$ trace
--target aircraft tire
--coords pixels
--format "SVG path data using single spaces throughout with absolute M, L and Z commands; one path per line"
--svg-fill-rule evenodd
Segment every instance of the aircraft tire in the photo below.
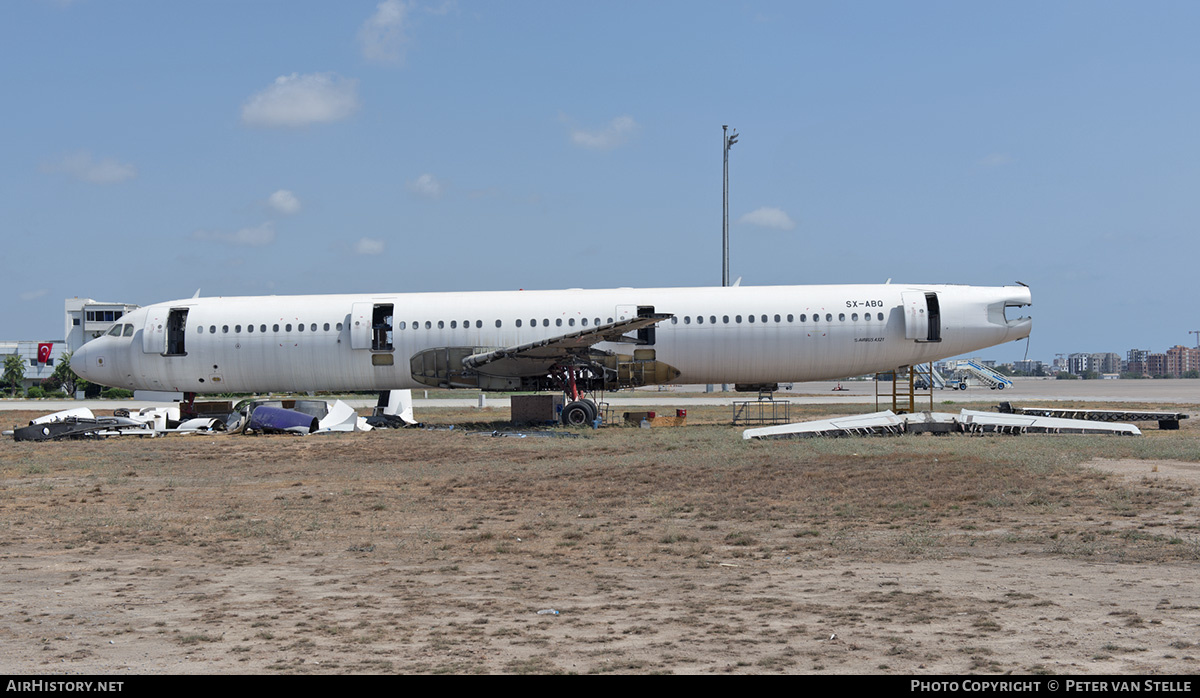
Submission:
M 967 387 L 965 383 L 960 383 L 958 387 L 959 390 L 966 390 L 966 386 Z
M 565 406 L 562 411 L 561 419 L 564 426 L 584 426 L 590 424 L 593 419 L 593 412 L 585 401 L 574 401 Z

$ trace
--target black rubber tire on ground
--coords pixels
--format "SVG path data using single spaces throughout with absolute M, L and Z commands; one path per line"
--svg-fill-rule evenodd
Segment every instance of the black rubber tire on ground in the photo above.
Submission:
M 592 416 L 593 412 L 585 401 L 573 401 L 564 407 L 561 414 L 561 421 L 564 426 L 583 426 L 590 425 L 594 417 Z

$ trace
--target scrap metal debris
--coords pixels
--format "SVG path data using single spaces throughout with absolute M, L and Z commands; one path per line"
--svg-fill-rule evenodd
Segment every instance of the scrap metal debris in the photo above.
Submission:
M 1007 402 L 1001 402 L 996 408 L 1000 413 L 1030 415 L 1091 421 L 1118 422 L 1157 421 L 1159 430 L 1178 430 L 1180 421 L 1189 418 L 1187 413 L 1125 409 L 1085 409 L 1054 407 L 1020 407 Z
M 375 428 L 395 428 L 420 425 L 413 418 L 411 390 L 395 390 L 382 394 L 372 418 L 360 417 L 351 406 L 338 399 L 331 405 L 325 400 L 309 399 L 256 398 L 244 400 L 231 407 L 230 402 L 217 402 L 149 407 L 133 412 L 124 408 L 115 408 L 113 416 L 96 416 L 89 408 L 75 408 L 36 418 L 27 426 L 4 432 L 18 441 L 40 441 L 132 435 L 154 437 L 166 435 L 222 432 L 233 433 L 283 433 L 310 434 L 369 431 Z M 180 411 L 185 409 L 200 415 L 187 418 Z
M 1024 414 L 997 414 L 963 409 L 959 414 L 927 412 L 898 415 L 889 410 L 875 413 L 750 429 L 743 431 L 743 439 L 767 439 L 911 434 L 915 433 L 1022 434 L 1044 433 L 1053 434 L 1095 434 L 1140 435 L 1141 431 L 1134 425 L 1123 423 L 1107 423 Z

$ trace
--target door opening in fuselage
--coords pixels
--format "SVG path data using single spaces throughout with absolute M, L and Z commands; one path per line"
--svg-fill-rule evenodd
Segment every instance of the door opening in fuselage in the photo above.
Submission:
M 185 344 L 187 323 L 188 308 L 176 308 L 169 311 L 166 331 L 166 343 L 164 355 L 169 356 L 186 356 Z
M 393 304 L 374 304 L 372 318 L 372 350 L 379 351 L 390 351 L 394 350 L 393 337 Z

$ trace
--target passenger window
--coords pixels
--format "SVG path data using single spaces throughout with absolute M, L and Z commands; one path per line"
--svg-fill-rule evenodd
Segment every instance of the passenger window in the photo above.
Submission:
M 248 333 L 253 333 L 254 331 L 254 327 L 251 323 L 251 325 L 247 325 L 247 329 L 246 327 Z
M 704 320 L 703 316 L 697 316 L 696 320 L 697 324 L 703 324 Z
M 549 325 L 549 319 L 545 317 L 542 321 L 543 328 L 544 327 L 548 327 Z
M 225 325 L 223 325 L 222 328 L 222 333 L 228 333 L 229 331 L 229 326 Z
M 303 332 L 305 327 L 301 322 L 299 325 L 298 323 L 297 329 L 299 332 Z
M 214 325 L 210 325 L 209 330 L 210 333 L 215 334 L 216 332 L 216 326 Z
M 748 322 L 753 323 L 755 322 L 755 316 L 753 315 L 749 315 L 748 318 Z
M 740 315 L 736 315 L 735 318 L 735 323 L 741 324 L 742 320 L 742 316 Z
M 444 329 L 444 321 L 440 320 L 438 322 L 438 329 Z
M 774 321 L 777 323 L 781 322 L 781 316 L 778 314 L 777 313 L 774 317 Z
M 828 313 L 827 313 L 825 317 L 826 321 L 832 322 L 832 314 Z
M 845 314 L 843 313 L 839 313 L 839 321 L 845 321 Z
M 315 323 L 311 323 L 310 327 L 310 331 L 314 331 L 313 332 L 317 331 L 317 324 Z
M 242 329 L 242 327 L 240 324 L 235 326 L 235 333 L 241 333 Z
M 291 332 L 292 330 L 292 325 L 289 323 L 285 325 L 285 331 L 287 332 Z
M 722 317 L 722 319 L 724 324 L 728 324 L 729 322 L 729 316 L 726 315 Z
M 883 321 L 884 320 L 884 316 L 883 313 L 879 313 L 878 312 L 877 317 L 879 321 Z
M 431 321 L 425 321 L 424 325 L 426 330 L 431 329 L 432 329 L 432 325 Z
M 343 326 L 341 322 L 338 322 L 335 327 L 336 327 L 336 331 L 341 332 Z M 264 329 L 265 331 L 265 327 L 264 325 Z
M 851 316 L 852 321 L 858 321 L 859 318 L 857 313 L 853 313 Z
M 279 331 L 280 326 L 278 324 L 274 324 L 273 327 L 273 332 L 278 333 Z
M 568 321 L 568 325 L 573 327 L 575 324 L 575 320 L 574 318 L 570 318 Z
M 715 316 L 710 316 L 710 321 L 709 319 L 710 324 L 716 324 L 716 316 L 714 315 Z
M 480 320 L 476 320 L 475 323 L 476 328 L 478 329 L 482 327 L 482 321 Z
M 265 324 L 261 324 L 260 327 L 260 332 L 265 333 L 266 331 L 266 326 Z
M 791 324 L 794 320 L 794 316 L 792 314 L 788 314 L 787 317 L 787 322 Z
M 498 319 L 495 322 L 495 326 L 498 328 L 502 327 L 502 321 Z
M 581 319 L 581 325 L 583 326 L 587 326 L 588 324 L 588 320 L 586 317 Z
M 768 321 L 767 314 L 766 316 L 765 314 L 761 316 L 761 322 L 765 323 Z
M 330 329 L 330 324 L 326 322 L 326 323 L 323 324 L 323 330 L 325 331 L 329 331 Z
M 690 316 L 685 316 L 684 319 L 684 324 L 691 324 L 691 320 Z M 673 317 L 672 322 L 674 323 L 677 321 Z
M 453 319 L 450 324 L 451 329 L 456 329 L 457 327 L 457 321 Z
M 597 326 L 601 325 L 601 321 L 600 318 L 595 318 L 594 321 L 594 325 Z
M 204 330 L 204 327 L 202 326 L 197 326 L 197 332 L 201 334 L 203 334 Z
M 522 320 L 518 318 L 518 319 L 515 320 L 515 326 L 519 328 L 522 327 Z
M 561 318 L 557 318 L 555 321 L 556 326 L 561 327 L 562 325 L 562 320 Z

